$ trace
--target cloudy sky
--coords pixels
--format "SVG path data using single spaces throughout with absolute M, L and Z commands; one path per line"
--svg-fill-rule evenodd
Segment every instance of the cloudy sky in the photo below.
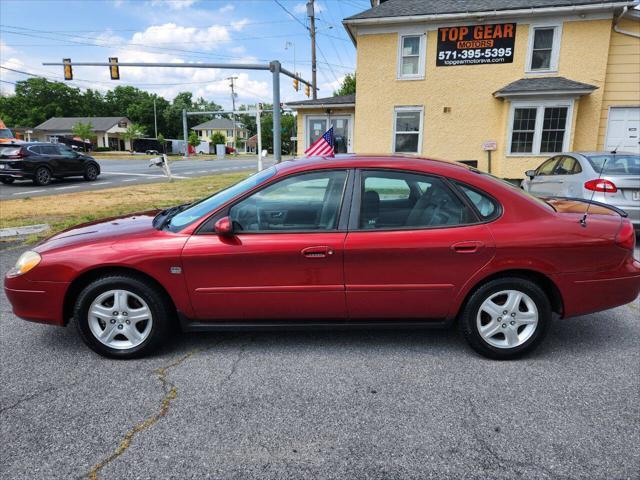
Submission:
M 45 67 L 41 62 L 58 61 L 66 57 L 76 61 L 105 61 L 113 55 L 122 61 L 167 62 L 265 63 L 278 58 L 290 71 L 294 69 L 310 80 L 310 44 L 304 0 L 0 0 L 0 66 L 40 75 L 52 80 L 62 80 L 62 67 Z M 121 82 L 111 81 L 107 67 L 75 67 L 73 81 L 68 83 L 80 88 L 94 88 L 104 91 L 115 86 L 130 84 L 171 99 L 178 92 L 186 90 L 230 108 L 231 104 L 228 76 L 237 76 L 237 91 L 240 103 L 270 102 L 271 98 L 271 79 L 267 72 L 197 69 L 179 69 L 121 68 Z M 345 74 L 355 70 L 355 50 L 340 21 L 371 6 L 369 0 L 318 0 L 316 4 L 318 39 L 318 74 L 319 96 L 330 96 Z M 5 94 L 12 92 L 16 81 L 29 77 L 3 68 L 0 72 L 0 90 Z M 306 98 L 302 91 L 296 94 L 289 79 L 283 80 L 281 91 L 283 101 Z

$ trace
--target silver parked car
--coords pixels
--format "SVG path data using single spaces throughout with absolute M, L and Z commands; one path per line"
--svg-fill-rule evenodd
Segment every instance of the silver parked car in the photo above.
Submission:
M 574 152 L 559 154 L 545 161 L 535 170 L 530 170 L 525 173 L 526 177 L 522 184 L 523 189 L 537 196 L 570 197 L 586 199 L 608 204 L 625 211 L 636 228 L 640 230 L 640 155 L 631 153 L 589 152 Z

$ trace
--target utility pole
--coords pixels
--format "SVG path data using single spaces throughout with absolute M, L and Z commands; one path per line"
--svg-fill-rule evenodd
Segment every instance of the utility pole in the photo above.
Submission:
M 227 78 L 230 80 L 231 95 L 232 105 L 232 110 L 234 113 L 232 114 L 233 130 L 233 148 L 237 151 L 237 144 L 236 140 L 237 134 L 236 130 L 235 101 L 236 98 L 234 82 L 238 77 L 232 76 Z
M 155 138 L 156 140 L 158 136 L 157 125 L 157 121 L 156 102 L 156 97 L 155 94 L 153 98 L 154 118 L 154 126 Z
M 317 77 L 316 54 L 316 34 L 315 21 L 314 0 L 308 0 L 307 5 L 307 13 L 309 17 L 310 21 L 309 31 L 311 38 L 311 51 L 312 73 L 312 97 L 314 100 L 317 99 Z
M 188 132 L 187 117 L 187 113 L 186 109 L 183 109 L 183 132 L 185 147 L 185 157 L 189 156 Z
M 261 120 L 261 105 L 259 102 L 256 106 L 256 118 L 257 140 L 257 149 L 258 167 L 258 171 L 261 171 L 263 169 L 262 148 Z

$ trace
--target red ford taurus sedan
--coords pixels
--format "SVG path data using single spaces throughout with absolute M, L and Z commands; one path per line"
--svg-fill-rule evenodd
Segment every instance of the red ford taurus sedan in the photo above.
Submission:
M 554 313 L 564 318 L 607 309 L 633 301 L 640 291 L 640 263 L 633 259 L 634 229 L 622 211 L 592 203 L 585 220 L 586 202 L 560 199 L 539 200 L 486 174 L 453 163 L 415 158 L 356 156 L 290 161 L 261 172 L 196 203 L 83 225 L 59 234 L 23 255 L 5 278 L 5 289 L 16 315 L 28 320 L 63 326 L 73 317 L 82 338 L 95 352 L 124 359 L 145 354 L 160 344 L 176 326 L 186 330 L 339 326 L 392 327 L 448 325 L 456 320 L 470 345 L 481 354 L 497 359 L 511 358 L 529 351 L 541 341 Z

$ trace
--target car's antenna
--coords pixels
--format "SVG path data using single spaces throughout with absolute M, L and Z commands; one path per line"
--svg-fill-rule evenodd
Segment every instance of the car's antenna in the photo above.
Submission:
M 583 216 L 580 221 L 581 226 L 586 227 L 587 225 L 586 221 L 590 208 L 591 205 L 593 201 L 593 198 L 596 192 L 595 188 L 592 193 L 587 207 Z M 600 180 L 605 167 L 609 157 L 605 157 L 601 170 L 600 170 L 598 178 L 596 182 L 596 186 L 599 181 Z M 615 155 L 615 150 L 614 152 L 610 152 Z M 606 188 L 605 191 L 606 193 Z

